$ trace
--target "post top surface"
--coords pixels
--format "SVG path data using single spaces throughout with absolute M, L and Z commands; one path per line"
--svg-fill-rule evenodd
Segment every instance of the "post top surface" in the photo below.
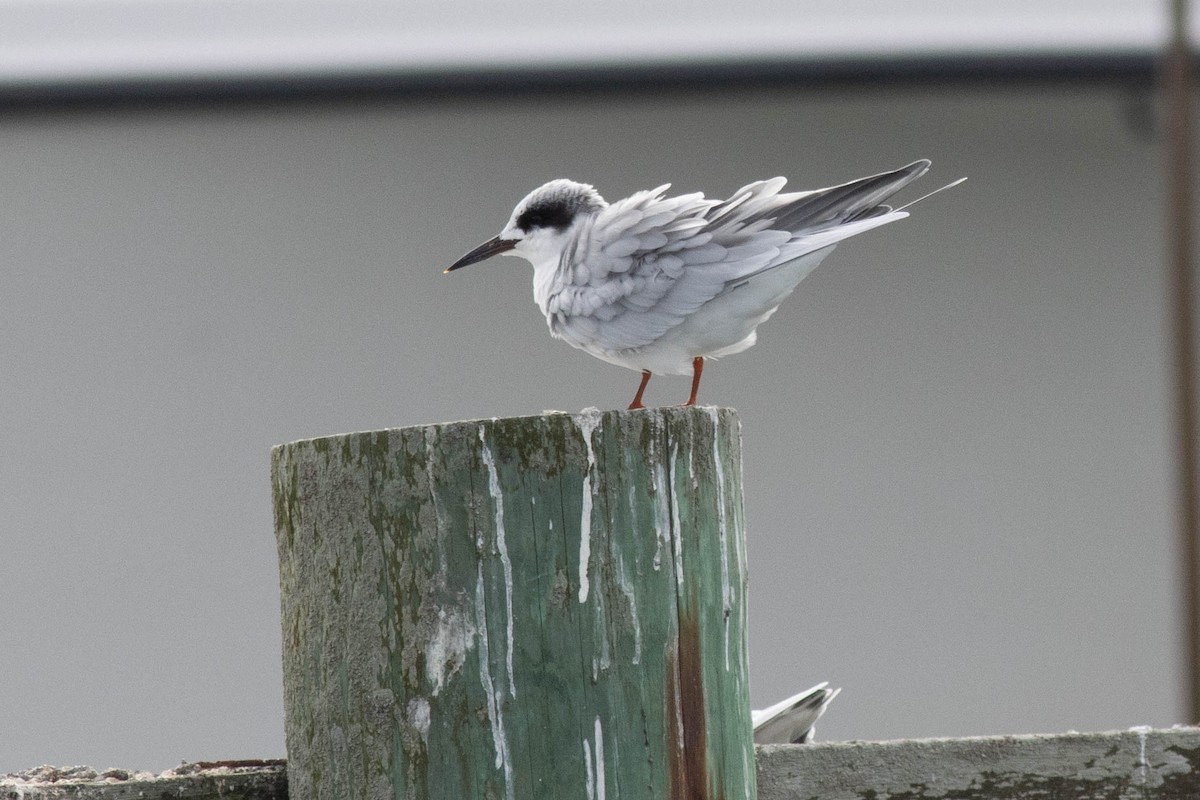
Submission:
M 590 407 L 577 412 L 546 410 L 539 414 L 508 417 L 492 417 L 405 426 L 372 430 L 354 431 L 304 438 L 281 444 L 272 448 L 273 452 L 286 448 L 307 443 L 336 441 L 372 434 L 435 430 L 447 432 L 457 428 L 476 428 L 480 426 L 511 425 L 535 425 L 554 419 L 571 418 L 577 427 L 587 427 L 602 424 L 607 425 L 625 418 L 640 416 L 659 417 L 665 422 L 699 416 L 724 420 L 728 424 L 739 424 L 736 408 L 720 406 L 685 406 L 679 405 L 630 410 L 618 409 L 606 410 Z

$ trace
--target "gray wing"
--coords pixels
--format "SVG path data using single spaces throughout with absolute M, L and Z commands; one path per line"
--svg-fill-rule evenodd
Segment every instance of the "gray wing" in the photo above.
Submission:
M 609 351 L 632 349 L 651 344 L 701 306 L 756 275 L 864 231 L 908 215 L 892 209 L 882 202 L 929 169 L 930 162 L 922 159 L 901 169 L 810 192 L 783 193 L 784 177 L 751 183 L 724 201 L 707 200 L 701 194 L 664 198 L 666 186 L 633 195 L 602 210 L 565 251 L 559 266 L 559 290 L 546 309 L 552 327 L 586 339 Z

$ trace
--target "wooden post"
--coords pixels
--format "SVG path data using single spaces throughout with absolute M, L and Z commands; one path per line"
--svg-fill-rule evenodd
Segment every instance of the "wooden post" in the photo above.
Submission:
M 273 451 L 274 502 L 281 575 L 285 704 L 290 788 L 292 800 L 371 798 L 532 800 L 631 798 L 753 800 L 755 771 L 749 716 L 745 632 L 745 574 L 739 422 L 731 409 L 672 408 L 489 420 L 351 434 L 282 445 Z

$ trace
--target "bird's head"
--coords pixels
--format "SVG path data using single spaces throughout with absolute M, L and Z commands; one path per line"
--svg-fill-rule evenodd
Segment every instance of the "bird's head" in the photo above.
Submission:
M 515 208 L 507 224 L 498 235 L 486 241 L 463 256 L 444 271 L 449 272 L 497 255 L 519 255 L 535 264 L 549 257 L 557 257 L 581 220 L 605 207 L 607 203 L 592 186 L 563 179 L 557 179 L 543 185 L 526 196 Z

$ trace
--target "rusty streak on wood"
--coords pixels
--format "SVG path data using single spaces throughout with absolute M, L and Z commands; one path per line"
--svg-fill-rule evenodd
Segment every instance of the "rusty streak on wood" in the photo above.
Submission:
M 696 601 L 693 597 L 687 610 L 681 613 L 679 623 L 678 650 L 668 661 L 666 708 L 669 735 L 668 756 L 671 760 L 671 800 L 724 800 L 726 795 L 719 786 L 713 797 L 708 758 L 708 715 L 704 687 L 703 665 L 701 659 L 701 636 Z
M 667 737 L 666 743 L 669 774 L 669 791 L 668 800 L 682 800 L 688 797 L 689 789 L 688 772 L 685 755 L 685 742 L 680 685 L 678 647 L 673 643 L 667 646 L 665 665 L 664 729 Z

